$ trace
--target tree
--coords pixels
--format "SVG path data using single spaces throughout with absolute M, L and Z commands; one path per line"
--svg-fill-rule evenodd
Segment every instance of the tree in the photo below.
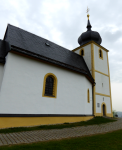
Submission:
M 116 110 L 113 109 L 112 111 L 113 113 L 113 117 L 117 117 L 118 116 Z

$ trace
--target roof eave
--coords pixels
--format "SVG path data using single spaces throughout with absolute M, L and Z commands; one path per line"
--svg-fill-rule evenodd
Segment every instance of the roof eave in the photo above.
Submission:
M 80 46 L 72 50 L 73 52 L 79 49 L 92 43 L 98 46 L 108 52 L 110 51 L 108 50 L 102 46 L 92 40 L 91 41 Z

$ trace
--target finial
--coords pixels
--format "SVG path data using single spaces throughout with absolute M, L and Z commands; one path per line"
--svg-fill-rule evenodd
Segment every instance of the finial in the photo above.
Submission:
M 87 27 L 87 31 L 91 31 L 92 26 L 91 26 L 89 18 L 90 14 L 89 16 L 89 10 L 90 10 L 87 6 L 87 11 L 86 11 L 88 19 Z
M 87 6 L 87 11 L 86 11 L 88 19 L 89 21 L 89 15 L 90 17 L 89 13 L 89 9 L 90 10 Z

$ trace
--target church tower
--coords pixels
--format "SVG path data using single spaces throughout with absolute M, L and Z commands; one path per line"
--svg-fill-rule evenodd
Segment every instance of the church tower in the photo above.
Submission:
M 106 116 L 111 117 L 113 116 L 112 111 L 112 102 L 111 91 L 110 76 L 109 67 L 108 52 L 109 52 L 107 49 L 100 45 L 102 41 L 100 34 L 98 32 L 94 31 L 91 30 L 92 26 L 91 26 L 89 18 L 89 14 L 86 16 L 88 17 L 87 30 L 86 32 L 82 33 L 78 39 L 78 43 L 80 44 L 80 47 L 77 48 L 72 51 L 82 56 L 84 59 L 94 79 L 96 84 L 93 87 L 93 111 L 95 116 Z

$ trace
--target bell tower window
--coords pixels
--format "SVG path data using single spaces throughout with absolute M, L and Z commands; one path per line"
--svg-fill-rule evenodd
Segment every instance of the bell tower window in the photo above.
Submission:
M 103 59 L 103 53 L 101 49 L 99 49 L 99 58 L 102 59 Z
M 80 55 L 83 56 L 84 56 L 84 51 L 83 47 L 80 51 Z

